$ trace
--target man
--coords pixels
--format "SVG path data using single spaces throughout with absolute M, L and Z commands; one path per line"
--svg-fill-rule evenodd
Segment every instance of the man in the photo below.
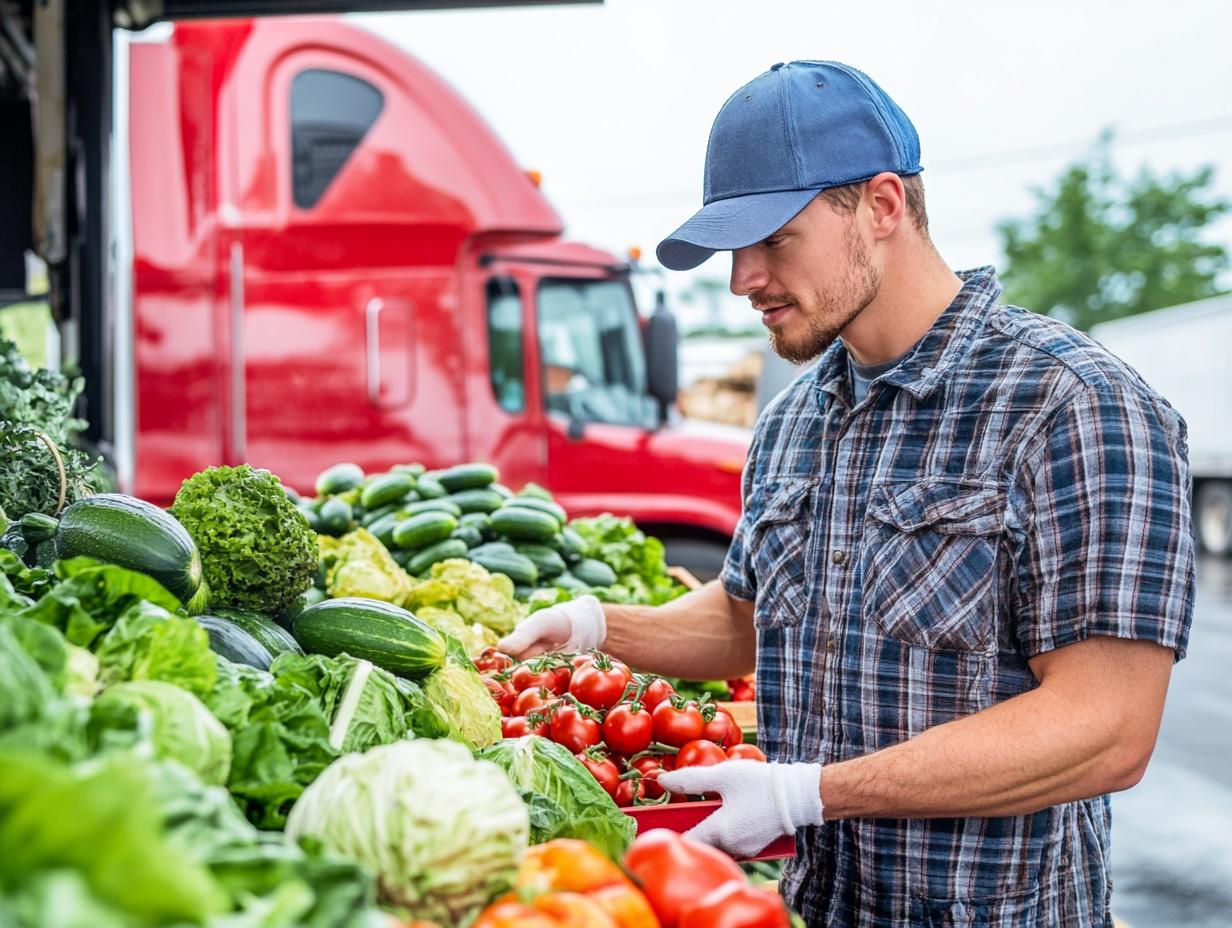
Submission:
M 716 250 L 733 251 L 731 288 L 761 313 L 776 352 L 796 362 L 821 359 L 770 406 L 758 422 L 744 477 L 744 510 L 720 580 L 658 609 L 603 606 L 588 598 L 537 613 L 514 630 L 505 647 L 520 653 L 599 646 L 638 667 L 690 678 L 731 677 L 758 667 L 759 741 L 773 764 L 736 761 L 664 775 L 663 784 L 685 793 L 719 792 L 724 805 L 692 834 L 741 854 L 754 853 L 780 834 L 796 834 L 797 852 L 780 886 L 810 925 L 1109 926 L 1109 794 L 1137 783 L 1153 750 L 1172 664 L 1185 653 L 1194 581 L 1184 423 L 1132 370 L 1063 323 L 1002 304 L 993 269 L 951 273 L 927 236 L 916 131 L 906 116 L 870 78 L 840 63 L 805 61 L 776 66 L 735 93 L 715 119 L 706 160 L 704 208 L 659 246 L 659 259 L 672 270 L 694 267 Z

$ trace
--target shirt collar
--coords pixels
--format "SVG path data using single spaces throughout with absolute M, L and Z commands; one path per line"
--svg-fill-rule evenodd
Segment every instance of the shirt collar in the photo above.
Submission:
M 927 397 L 942 381 L 949 370 L 965 353 L 968 346 L 983 327 L 987 310 L 1001 296 L 1002 288 L 991 265 L 957 272 L 964 285 L 952 302 L 898 365 L 877 379 L 881 382 L 893 384 L 909 392 L 918 400 Z M 815 372 L 815 382 L 820 391 L 836 396 L 850 397 L 849 353 L 840 338 L 822 356 Z

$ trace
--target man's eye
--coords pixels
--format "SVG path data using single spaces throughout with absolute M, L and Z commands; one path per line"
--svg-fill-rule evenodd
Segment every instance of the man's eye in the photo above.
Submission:
M 769 247 L 776 247 L 782 244 L 785 238 L 781 236 L 772 236 L 764 240 L 764 244 Z

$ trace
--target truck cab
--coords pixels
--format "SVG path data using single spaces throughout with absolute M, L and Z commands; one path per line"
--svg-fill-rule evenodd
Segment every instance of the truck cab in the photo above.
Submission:
M 664 539 L 670 559 L 705 578 L 715 576 L 741 509 L 739 480 L 750 436 L 745 430 L 680 421 L 674 412 L 675 331 L 669 320 L 638 313 L 628 261 L 563 237 L 563 224 L 553 207 L 470 105 L 420 62 L 364 30 L 329 17 L 184 22 L 128 44 L 116 64 L 127 69 L 126 150 L 129 220 L 118 225 L 118 261 L 131 295 L 131 320 L 121 320 L 115 348 L 128 362 L 133 422 L 116 432 L 120 472 L 132 493 L 168 504 L 185 476 L 212 463 L 266 466 L 297 490 L 310 491 L 318 471 L 348 459 L 371 471 L 416 459 L 433 468 L 471 459 L 492 462 L 510 485 L 542 483 L 574 514 L 624 513 Z

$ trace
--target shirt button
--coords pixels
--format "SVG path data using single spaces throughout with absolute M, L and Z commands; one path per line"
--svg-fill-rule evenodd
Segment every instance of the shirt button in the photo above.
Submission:
M 844 551 L 840 550 L 835 550 L 832 555 L 832 561 L 835 565 L 842 566 L 846 561 L 846 556 Z

